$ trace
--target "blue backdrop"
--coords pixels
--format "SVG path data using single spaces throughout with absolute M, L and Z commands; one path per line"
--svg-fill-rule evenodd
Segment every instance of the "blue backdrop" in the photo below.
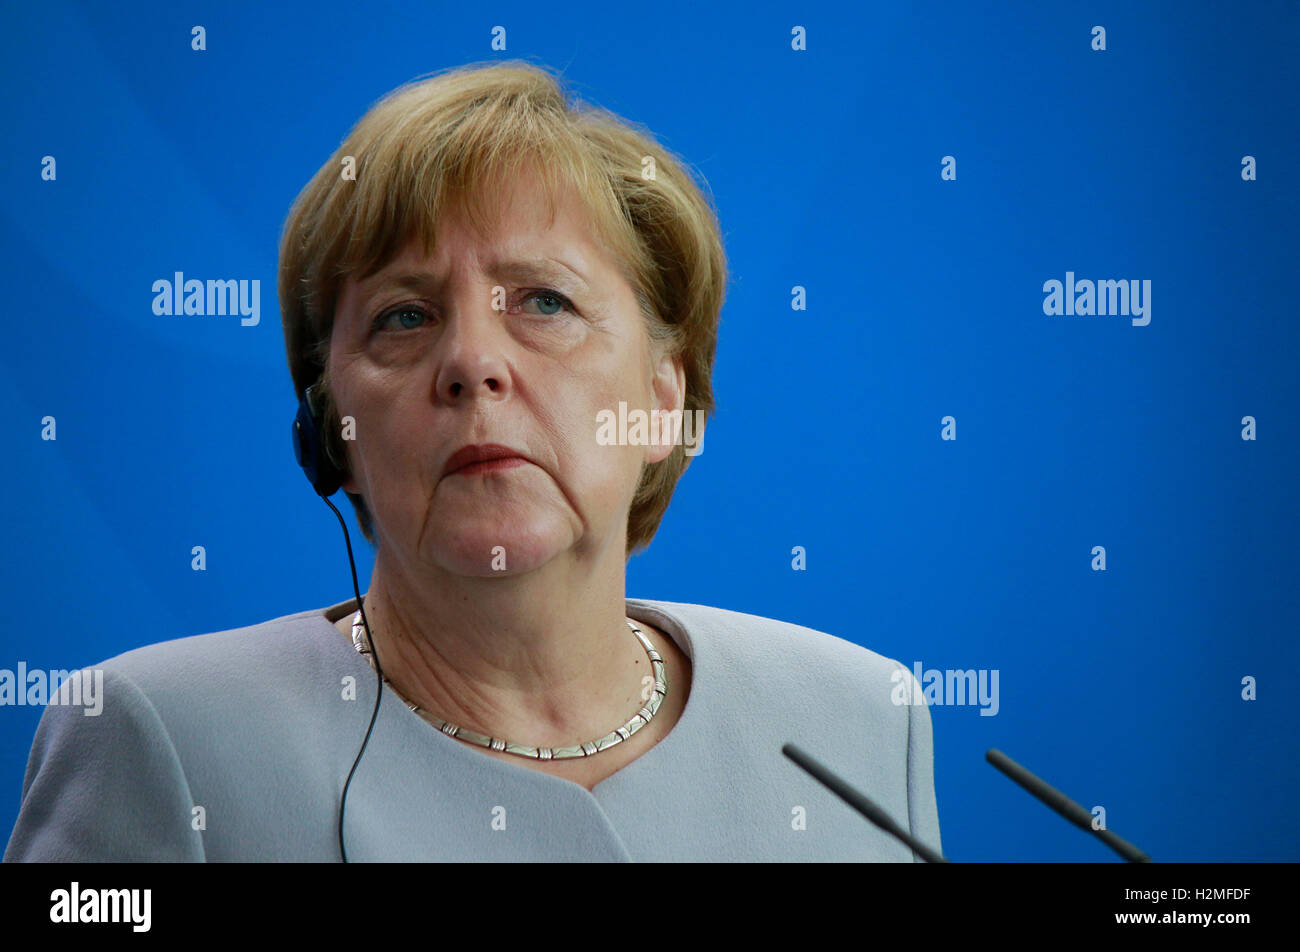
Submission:
M 945 854 L 956 860 L 1114 860 L 1113 854 L 1039 805 L 983 761 L 990 746 L 1024 762 L 1159 860 L 1297 860 L 1297 547 L 1297 177 L 1287 162 L 1300 153 L 1296 3 L 1004 3 L 539 5 L 75 3 L 9 4 L 0 38 L 5 88 L 1 250 L 8 304 L 0 388 L 6 592 L 0 668 L 78 668 L 150 642 L 240 626 L 352 597 L 341 531 L 294 464 L 288 433 L 294 409 L 275 297 L 278 235 L 292 199 L 377 97 L 418 75 L 466 62 L 518 58 L 562 69 L 572 92 L 645 125 L 707 178 L 718 205 L 732 272 L 714 374 L 719 410 L 652 547 L 629 564 L 628 595 L 715 605 L 816 627 L 921 669 L 998 672 L 998 703 L 933 706 L 937 794 Z M 260 319 L 154 315 L 152 283 L 175 274 L 260 281 Z M 39 708 L 0 706 L 0 835 L 11 829 Z M 1145 315 L 1048 314 L 1046 282 L 1136 281 Z M 191 570 L 192 546 L 206 547 L 206 571 Z M 373 553 L 357 541 L 364 587 Z M 491 49 L 494 26 L 506 27 L 506 51 Z M 206 29 L 206 50 L 190 48 L 194 25 Z

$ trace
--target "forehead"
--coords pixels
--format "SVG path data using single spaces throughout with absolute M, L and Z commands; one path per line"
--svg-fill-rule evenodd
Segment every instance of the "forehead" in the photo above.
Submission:
M 417 273 L 442 280 L 454 268 L 467 267 L 504 280 L 566 277 L 580 289 L 595 290 L 606 287 L 621 274 L 617 260 L 597 242 L 596 228 L 577 192 L 564 186 L 555 195 L 553 208 L 541 181 L 523 172 L 512 177 L 497 195 L 483 197 L 481 222 L 466 214 L 462 208 L 451 204 L 440 214 L 434 235 L 434 251 L 428 258 L 419 236 L 413 236 L 397 254 L 372 275 L 350 277 L 347 284 L 366 294 L 397 280 L 409 285 Z

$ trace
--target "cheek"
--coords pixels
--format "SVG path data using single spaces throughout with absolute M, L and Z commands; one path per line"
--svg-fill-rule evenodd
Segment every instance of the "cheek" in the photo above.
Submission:
M 629 408 L 644 408 L 649 395 L 648 379 L 645 374 L 644 368 L 639 362 L 639 355 L 631 357 L 624 355 L 620 360 L 613 360 L 603 369 L 598 378 L 586 381 L 587 403 L 592 415 L 599 410 L 611 410 L 617 412 L 619 402 L 625 402 Z
M 366 467 L 372 475 L 372 481 L 385 482 L 410 479 L 432 464 L 437 445 L 431 427 L 418 423 L 418 414 L 403 409 L 400 402 L 374 399 L 357 408 L 355 419 L 356 452 L 365 460 Z

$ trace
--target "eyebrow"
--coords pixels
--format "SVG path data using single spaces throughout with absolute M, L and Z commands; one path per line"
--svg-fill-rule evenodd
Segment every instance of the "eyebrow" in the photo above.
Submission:
M 491 276 L 512 280 L 530 280 L 553 281 L 570 276 L 578 281 L 586 291 L 592 291 L 590 285 L 582 274 L 572 267 L 557 259 L 536 258 L 494 262 L 487 270 Z M 396 269 L 388 269 L 360 283 L 360 289 L 367 295 L 389 290 L 437 290 L 443 282 L 437 276 L 423 269 L 405 267 Z

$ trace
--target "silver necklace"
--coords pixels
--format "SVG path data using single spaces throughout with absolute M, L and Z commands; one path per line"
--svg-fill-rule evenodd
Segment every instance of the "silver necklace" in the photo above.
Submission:
M 387 677 L 383 679 L 411 710 L 449 736 L 491 749 L 540 760 L 563 759 L 589 756 L 614 746 L 629 738 L 648 723 L 658 710 L 667 693 L 667 683 L 663 659 L 640 629 L 625 616 L 628 625 L 649 656 L 655 680 L 654 690 L 645 705 L 624 724 L 600 738 L 575 746 L 553 747 L 536 747 L 514 743 L 475 732 L 443 720 L 413 704 L 393 688 Z M 374 660 L 365 641 L 365 625 L 359 610 L 353 618 L 352 638 L 355 649 L 367 658 L 373 669 Z

